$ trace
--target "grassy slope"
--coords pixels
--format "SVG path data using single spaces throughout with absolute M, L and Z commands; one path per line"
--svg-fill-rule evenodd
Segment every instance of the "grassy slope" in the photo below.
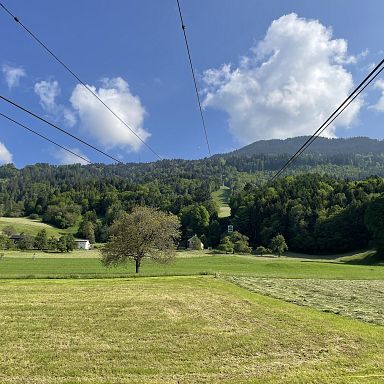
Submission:
M 219 218 L 222 218 L 229 217 L 231 213 L 230 206 L 229 208 L 230 189 L 227 187 L 223 186 L 218 190 L 216 191 L 211 194 L 213 199 L 219 206 L 219 215 L 218 213 Z
M 384 333 L 382 327 L 371 325 L 330 314 L 325 314 L 246 291 L 227 282 L 209 277 L 160 278 L 125 280 L 65 280 L 3 281 L 0 285 L 0 383 L 88 383 L 287 383 L 377 383 L 384 378 Z
M 186 275 L 206 273 L 278 278 L 348 279 L 369 280 L 384 280 L 384 266 L 350 265 L 324 261 L 317 261 L 283 258 L 264 258 L 251 256 L 219 255 L 211 255 L 213 256 L 177 258 L 173 263 L 166 265 L 159 265 L 146 260 L 143 264 L 141 275 Z M 5 252 L 5 256 L 0 262 L 0 278 L 45 277 L 113 277 L 134 275 L 134 267 L 131 263 L 126 266 L 114 268 L 103 267 L 98 258 L 76 258 L 68 257 L 64 254 L 56 254 L 61 258 L 42 258 L 36 253 L 36 260 L 32 259 L 33 253 L 20 253 L 23 257 L 6 257 L 9 253 Z M 88 255 L 84 250 L 80 255 Z
M 46 229 L 48 236 L 54 236 L 58 237 L 60 234 L 68 232 L 68 230 L 64 230 L 56 228 L 50 225 L 43 223 L 38 220 L 34 220 L 26 218 L 18 218 L 0 217 L 0 231 L 7 226 L 13 226 L 16 232 L 20 233 L 24 232 L 34 236 L 42 229 Z

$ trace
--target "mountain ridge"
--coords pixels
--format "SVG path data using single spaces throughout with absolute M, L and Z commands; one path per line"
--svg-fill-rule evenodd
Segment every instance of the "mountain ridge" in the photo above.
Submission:
M 335 138 L 331 138 L 319 137 L 306 149 L 305 153 L 330 155 L 339 154 L 371 154 L 384 153 L 384 140 L 374 139 L 367 137 Z M 306 141 L 311 136 L 300 136 L 291 138 L 283 139 L 260 140 L 233 151 L 215 156 L 227 157 L 234 156 L 250 156 L 260 154 L 294 154 Z

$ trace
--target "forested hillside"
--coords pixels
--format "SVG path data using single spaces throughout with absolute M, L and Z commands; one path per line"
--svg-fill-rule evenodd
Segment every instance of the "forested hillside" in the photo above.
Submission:
M 66 228 L 80 221 L 80 228 L 88 222 L 92 223 L 97 241 L 105 241 L 107 227 L 125 211 L 129 211 L 134 205 L 143 205 L 156 206 L 163 210 L 179 214 L 183 208 L 195 204 L 201 205 L 213 215 L 216 210 L 209 194 L 219 187 L 219 168 L 215 170 L 215 163 L 209 163 L 203 170 L 190 163 L 185 167 L 183 161 L 179 162 L 166 161 L 161 163 L 146 164 L 82 166 L 78 165 L 62 166 L 53 166 L 46 164 L 38 164 L 18 170 L 11 165 L 0 167 L 0 216 L 20 216 L 39 215 L 46 222 L 61 228 Z M 207 183 L 206 177 L 207 173 L 213 175 Z
M 242 191 L 233 194 L 231 201 L 231 208 L 235 227 L 242 233 L 248 236 L 252 244 L 268 246 L 272 238 L 278 234 L 282 234 L 285 238 L 290 249 L 308 253 L 337 253 L 367 247 L 371 236 L 365 223 L 365 212 L 370 203 L 384 191 L 384 178 L 370 178 L 363 181 L 351 181 L 313 174 L 302 174 L 304 175 L 291 176 L 278 180 L 274 185 L 254 188 L 250 185 Z
M 247 236 L 253 248 L 262 245 L 267 246 L 276 234 L 283 234 L 291 250 L 319 253 L 341 252 L 367 246 L 371 237 L 364 223 L 364 213 L 371 200 L 384 191 L 384 153 L 372 149 L 375 145 L 380 146 L 381 142 L 363 138 L 342 141 L 330 140 L 338 148 L 348 142 L 349 152 L 335 151 L 306 153 L 288 170 L 287 176 L 270 185 L 265 182 L 290 158 L 288 154 L 278 153 L 254 154 L 250 156 L 241 156 L 233 154 L 192 161 L 182 160 L 164 160 L 159 162 L 121 165 L 80 165 L 54 166 L 46 164 L 37 164 L 18 169 L 11 165 L 0 166 L 0 216 L 20 217 L 31 216 L 42 220 L 59 228 L 78 227 L 78 235 L 101 241 L 106 241 L 108 228 L 112 222 L 136 205 L 155 206 L 178 215 L 181 219 L 183 232 L 182 245 L 193 234 L 199 235 L 207 246 L 217 246 L 228 224 L 232 223 L 238 231 Z M 230 188 L 232 217 L 219 219 L 219 207 L 212 195 L 222 184 Z M 282 141 L 290 145 L 301 138 Z M 360 152 L 351 150 L 358 148 L 360 143 Z

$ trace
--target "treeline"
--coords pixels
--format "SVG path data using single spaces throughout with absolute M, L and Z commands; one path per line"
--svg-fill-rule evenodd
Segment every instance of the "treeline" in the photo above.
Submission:
M 306 175 L 289 176 L 276 182 L 272 185 L 261 187 L 246 186 L 243 191 L 233 194 L 230 204 L 233 216 L 233 223 L 236 229 L 248 237 L 253 246 L 268 246 L 273 238 L 279 234 L 283 235 L 290 249 L 300 252 L 320 254 L 345 252 L 367 247 L 371 238 L 371 234 L 368 230 L 365 218 L 365 212 L 372 201 L 384 191 L 384 178 L 372 177 L 362 181 L 343 180 L 316 174 L 304 174 Z
M 25 251 L 26 250 L 34 250 L 51 251 L 68 252 L 73 251 L 77 246 L 74 236 L 71 234 L 66 234 L 62 235 L 58 238 L 54 236 L 49 237 L 45 229 L 40 230 L 35 236 L 25 233 L 18 234 L 15 239 L 16 231 L 11 225 L 3 229 L 0 235 L 0 249 L 5 250 L 16 249 Z

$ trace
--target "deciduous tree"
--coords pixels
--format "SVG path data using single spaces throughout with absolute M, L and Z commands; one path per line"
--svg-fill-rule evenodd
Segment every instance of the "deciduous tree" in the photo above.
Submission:
M 102 250 L 102 261 L 104 265 L 110 266 L 122 264 L 131 261 L 135 262 L 136 274 L 140 271 L 141 262 L 145 258 L 149 258 L 158 262 L 168 262 L 174 255 L 175 245 L 180 236 L 180 223 L 178 217 L 172 214 L 163 212 L 157 209 L 143 206 L 134 208 L 131 214 L 126 214 L 120 219 L 114 222 L 110 229 L 111 235 L 109 241 Z
M 230 239 L 226 235 L 221 241 L 218 247 L 218 249 L 219 251 L 227 254 L 228 253 L 233 253 L 234 249 L 234 246 Z
M 72 234 L 64 234 L 66 235 L 62 235 L 57 241 L 57 249 L 61 252 L 70 252 L 74 250 L 76 246 L 76 243 L 74 238 Z
M 44 229 L 43 229 L 39 231 L 35 237 L 34 241 L 34 245 L 36 249 L 40 250 L 44 250 L 48 248 L 48 240 L 47 231 Z
M 286 251 L 288 250 L 288 247 L 286 243 L 283 235 L 279 234 L 280 235 L 275 236 L 271 241 L 270 247 L 273 253 L 277 253 L 279 257 Z

